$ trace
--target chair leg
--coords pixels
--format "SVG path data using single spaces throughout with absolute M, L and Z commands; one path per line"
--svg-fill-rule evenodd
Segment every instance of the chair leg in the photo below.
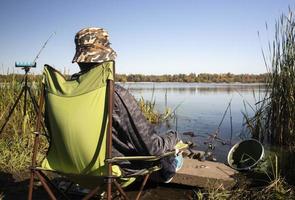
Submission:
M 124 198 L 125 200 L 129 200 L 128 196 L 126 194 L 123 190 L 119 183 L 115 180 L 117 179 L 114 179 L 114 183 L 120 193 Z
M 35 174 L 33 170 L 32 169 L 30 176 L 29 190 L 28 193 L 28 200 L 32 200 L 33 187 L 34 177 Z
M 42 184 L 44 188 L 45 189 L 52 200 L 56 200 L 56 197 L 55 196 L 48 185 L 47 185 L 46 181 L 38 171 L 35 171 L 35 172 Z
M 140 197 L 146 183 L 150 175 L 151 174 L 147 174 L 144 178 L 143 182 L 141 186 L 140 190 L 137 195 L 136 200 L 139 200 Z
M 47 184 L 48 182 L 50 186 L 55 189 L 56 193 L 57 192 L 65 198 L 65 199 L 70 200 L 70 198 L 65 194 L 66 193 L 62 191 L 52 183 L 48 177 L 41 171 L 38 171 L 43 178 L 47 181 Z
M 100 188 L 100 186 L 97 186 L 97 187 L 90 191 L 83 199 L 83 200 L 87 200 L 91 198 L 91 197 L 97 193 Z

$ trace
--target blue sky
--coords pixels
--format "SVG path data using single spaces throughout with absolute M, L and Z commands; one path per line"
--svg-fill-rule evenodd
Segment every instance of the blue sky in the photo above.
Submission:
M 7 67 L 12 72 L 15 61 L 28 61 L 33 60 L 42 45 L 52 32 L 56 33 L 41 54 L 38 62 L 38 68 L 32 71 L 40 74 L 43 64 L 49 64 L 61 70 L 66 69 L 73 73 L 79 70 L 77 65 L 70 63 L 75 52 L 74 37 L 75 33 L 83 28 L 92 26 L 104 28 L 108 30 L 113 49 L 117 50 L 117 73 L 163 74 L 194 73 L 262 73 L 266 72 L 261 53 L 261 47 L 266 46 L 266 42 L 272 39 L 274 23 L 283 12 L 287 13 L 289 4 L 294 9 L 294 1 L 288 0 L 201 0 L 86 0 L 27 0 L 23 1 L 11 0 L 2 0 L 0 4 L 0 25 L 1 29 L 0 42 L 0 73 L 6 73 Z M 265 22 L 269 24 L 269 32 L 265 31 Z M 261 42 L 257 35 L 257 31 L 261 31 Z

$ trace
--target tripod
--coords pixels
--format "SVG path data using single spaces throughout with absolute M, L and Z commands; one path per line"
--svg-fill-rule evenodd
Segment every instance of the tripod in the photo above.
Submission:
M 19 94 L 11 108 L 8 115 L 5 120 L 0 130 L 0 134 L 2 133 L 10 118 L 20 100 L 23 95 L 24 95 L 24 100 L 23 113 L 24 117 L 27 113 L 27 108 L 28 94 L 32 102 L 35 112 L 38 113 L 39 107 L 38 109 L 38 104 L 31 90 L 31 88 L 28 84 L 28 74 L 31 68 L 32 67 L 26 66 L 21 69 L 25 70 L 25 74 L 23 79 L 21 82 L 22 88 Z

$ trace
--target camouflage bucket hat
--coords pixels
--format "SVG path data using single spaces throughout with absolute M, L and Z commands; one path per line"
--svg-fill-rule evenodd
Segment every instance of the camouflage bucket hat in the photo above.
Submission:
M 115 60 L 116 56 L 116 52 L 110 47 L 109 37 L 107 31 L 101 28 L 84 28 L 77 33 L 75 37 L 76 51 L 75 55 L 72 61 L 73 63 L 75 62 L 90 63 L 96 62 L 94 63 L 99 63 L 111 60 Z

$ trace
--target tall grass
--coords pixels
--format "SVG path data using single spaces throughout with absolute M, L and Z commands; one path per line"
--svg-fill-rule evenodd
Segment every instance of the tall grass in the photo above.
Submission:
M 289 10 L 289 16 L 282 15 L 279 21 L 276 25 L 275 39 L 272 45 L 271 77 L 269 83 L 270 90 L 268 107 L 266 110 L 267 120 L 266 126 L 269 130 L 268 137 L 272 143 L 282 145 L 287 145 L 291 147 L 295 147 L 295 20 L 293 11 Z
M 254 117 L 250 118 L 245 116 L 247 125 L 255 138 L 262 140 L 266 137 L 271 144 L 275 144 L 281 146 L 287 146 L 291 148 L 295 148 L 295 20 L 294 13 L 290 8 L 288 15 L 282 15 L 276 23 L 274 41 L 269 43 L 269 56 L 267 56 L 263 50 L 264 61 L 269 72 L 269 77 L 267 81 L 267 94 L 263 100 L 258 102 L 255 111 Z
M 0 137 L 3 137 L 15 134 L 15 133 L 20 134 L 26 134 L 32 131 L 33 125 L 35 121 L 35 115 L 33 107 L 28 93 L 27 98 L 27 107 L 26 111 L 28 112 L 24 116 L 24 92 L 8 122 L 5 127 L 4 131 Z M 0 80 L 0 126 L 2 127 L 5 121 L 8 114 L 17 97 L 20 93 L 23 85 L 16 79 L 16 75 L 11 75 L 9 79 Z M 39 80 L 28 83 L 37 87 L 41 80 Z M 34 96 L 37 97 L 39 90 L 32 90 Z M 34 76 L 30 76 L 30 78 L 34 78 Z
M 23 95 L 16 107 L 4 129 L 0 137 L 0 171 L 13 174 L 17 176 L 21 176 L 21 174 L 27 171 L 31 161 L 31 157 L 33 142 L 33 133 L 35 130 L 35 112 L 29 94 L 27 97 L 27 104 L 26 114 L 24 114 L 24 95 Z M 0 80 L 0 126 L 2 127 L 7 117 L 8 113 L 20 92 L 23 85 L 21 83 L 16 77 L 16 75 L 10 75 L 3 79 Z M 30 84 L 34 85 L 37 87 L 32 89 L 33 95 L 37 97 L 39 91 L 36 89 L 40 83 L 40 78 L 35 80 L 36 76 L 30 75 Z M 40 156 L 44 155 L 47 147 L 47 143 L 45 139 L 43 139 L 40 148 L 41 153 Z M 41 159 L 40 157 L 37 159 Z

